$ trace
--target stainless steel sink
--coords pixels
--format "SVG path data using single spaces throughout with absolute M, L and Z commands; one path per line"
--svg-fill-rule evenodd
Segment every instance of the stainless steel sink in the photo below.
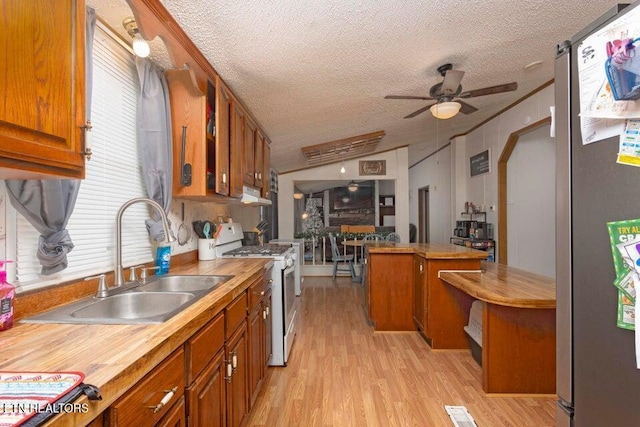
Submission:
M 75 318 L 86 319 L 155 319 L 178 310 L 185 304 L 193 299 L 195 295 L 191 293 L 179 292 L 170 293 L 154 292 L 130 292 L 112 296 L 101 300 L 97 300 L 93 303 L 83 308 L 73 311 L 70 315 Z
M 146 284 L 140 286 L 139 290 L 145 292 L 196 292 L 206 290 L 213 290 L 234 276 L 214 275 L 205 276 L 185 275 L 173 275 L 171 276 L 152 276 Z
M 101 299 L 93 297 L 74 302 L 44 313 L 20 320 L 26 323 L 69 323 L 92 324 L 151 324 L 164 322 L 194 303 L 234 276 L 204 276 L 178 275 L 176 276 L 154 276 L 146 284 Z

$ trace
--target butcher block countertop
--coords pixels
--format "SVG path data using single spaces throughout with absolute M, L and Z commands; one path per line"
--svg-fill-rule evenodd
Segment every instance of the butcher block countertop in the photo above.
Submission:
M 544 276 L 500 264 L 484 263 L 482 272 L 452 272 L 440 271 L 439 275 L 442 280 L 475 298 L 486 302 L 510 307 L 548 309 L 556 307 L 556 286 L 555 281 Z
M 366 245 L 368 249 L 369 253 L 385 253 L 392 254 L 413 253 L 427 259 L 484 259 L 488 257 L 488 253 L 484 251 L 468 248 L 462 246 L 444 243 L 404 243 L 382 242 L 367 242 Z
M 217 289 L 162 324 L 140 325 L 29 324 L 18 323 L 11 329 L 0 333 L 0 371 L 80 371 L 86 374 L 84 382 L 99 387 L 103 398 L 101 401 L 89 401 L 89 413 L 60 414 L 46 425 L 53 426 L 85 425 L 105 410 L 128 389 L 181 345 L 251 284 L 250 278 L 262 273 L 269 259 L 244 258 L 240 259 L 221 259 L 197 262 L 171 268 L 170 274 L 201 275 L 231 275 L 235 276 Z M 78 403 L 87 402 L 86 396 L 78 399 Z

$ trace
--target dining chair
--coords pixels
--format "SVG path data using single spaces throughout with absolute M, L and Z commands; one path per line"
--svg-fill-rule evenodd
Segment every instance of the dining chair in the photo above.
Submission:
M 390 232 L 386 237 L 386 240 L 391 242 L 400 243 L 401 241 L 399 234 L 394 232 Z
M 355 271 L 353 262 L 354 258 L 354 255 L 345 255 L 341 254 L 337 245 L 335 236 L 331 233 L 329 233 L 329 237 L 331 246 L 332 254 L 332 260 L 334 265 L 333 270 L 333 279 L 335 280 L 337 272 L 340 271 L 350 272 L 352 279 L 354 282 L 357 278 Z M 345 261 L 348 265 L 344 266 Z M 346 269 L 340 267 L 346 267 Z
M 385 240 L 383 236 L 379 234 L 375 233 L 372 233 L 365 235 L 362 240 L 363 242 L 372 241 L 383 241 Z

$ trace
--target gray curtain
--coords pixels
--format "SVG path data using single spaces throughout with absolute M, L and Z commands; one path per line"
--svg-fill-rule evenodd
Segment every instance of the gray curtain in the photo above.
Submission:
M 40 234 L 37 251 L 37 256 L 42 267 L 41 274 L 48 275 L 64 270 L 67 266 L 67 254 L 72 250 L 74 246 L 66 227 L 74 208 L 80 186 L 81 180 L 68 180 L 53 179 L 49 180 L 7 180 L 6 185 L 8 198 L 16 210 L 21 213 Z M 86 11 L 86 52 L 85 56 L 86 102 L 86 119 L 90 120 L 92 92 L 92 73 L 93 67 L 92 58 L 94 33 L 96 20 L 95 10 L 87 6 Z
M 171 118 L 169 102 L 168 87 L 163 71 L 146 59 L 136 57 L 136 65 L 140 82 L 140 92 L 138 100 L 137 118 L 138 132 L 138 144 L 142 166 L 143 176 L 148 197 L 159 203 L 168 214 L 172 195 L 172 145 Z M 158 213 L 152 210 L 151 218 L 146 220 L 147 229 L 152 240 L 159 241 L 165 240 L 161 219 Z
M 42 267 L 41 274 L 46 275 L 57 273 L 67 267 L 67 255 L 74 247 L 66 227 L 69 218 L 73 210 L 80 185 L 80 180 L 55 180 L 7 180 L 6 184 L 8 197 L 15 209 L 23 215 L 34 227 L 40 234 L 37 252 L 37 256 Z

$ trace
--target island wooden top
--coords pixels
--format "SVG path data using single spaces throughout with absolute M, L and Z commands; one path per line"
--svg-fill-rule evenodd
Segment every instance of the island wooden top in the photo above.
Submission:
M 383 242 L 367 242 L 366 247 L 371 254 L 386 253 L 392 254 L 411 253 L 416 254 L 427 259 L 485 259 L 489 256 L 487 252 L 462 246 L 445 243 L 405 243 Z
M 546 277 L 502 264 L 484 263 L 481 272 L 452 272 L 440 271 L 439 276 L 443 281 L 459 289 L 473 297 L 486 302 L 510 307 L 547 309 L 556 307 L 556 288 L 555 281 Z
M 195 303 L 162 324 L 140 325 L 29 324 L 18 323 L 11 329 L 0 333 L 0 371 L 80 371 L 86 374 L 84 382 L 99 387 L 103 398 L 101 401 L 88 401 L 86 397 L 81 397 L 77 403 L 88 402 L 90 410 L 85 414 L 79 412 L 60 415 L 49 422 L 47 426 L 85 425 L 105 410 L 128 389 L 180 346 L 250 285 L 253 278 L 262 274 L 264 266 L 271 260 L 255 258 L 221 259 L 197 262 L 171 268 L 170 274 L 209 275 L 233 275 L 236 276 Z

